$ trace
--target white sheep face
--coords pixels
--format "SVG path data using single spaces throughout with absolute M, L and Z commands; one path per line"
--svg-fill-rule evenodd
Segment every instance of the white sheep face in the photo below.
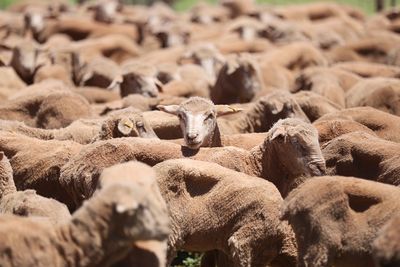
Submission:
M 184 139 L 186 146 L 192 149 L 198 149 L 205 146 L 211 146 L 212 142 L 212 139 L 217 127 L 217 117 L 223 115 L 240 111 L 239 109 L 235 109 L 225 105 L 214 105 L 210 100 L 198 97 L 193 97 L 178 105 L 158 106 L 158 109 L 171 114 L 178 116 Z

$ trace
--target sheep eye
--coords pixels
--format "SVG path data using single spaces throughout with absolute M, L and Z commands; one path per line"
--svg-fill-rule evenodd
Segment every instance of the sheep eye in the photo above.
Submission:
M 184 119 L 182 114 L 180 113 L 177 115 L 180 120 L 183 120 Z
M 206 120 L 212 120 L 214 118 L 213 114 L 209 114 L 205 119 Z

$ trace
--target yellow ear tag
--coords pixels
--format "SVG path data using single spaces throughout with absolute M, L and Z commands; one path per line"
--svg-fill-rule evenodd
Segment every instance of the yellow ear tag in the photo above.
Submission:
M 244 110 L 240 108 L 236 108 L 229 106 L 227 107 L 232 110 L 233 112 L 237 112 L 242 111 Z
M 125 121 L 124 123 L 124 127 L 125 126 L 129 128 L 133 128 L 133 123 L 130 121 Z

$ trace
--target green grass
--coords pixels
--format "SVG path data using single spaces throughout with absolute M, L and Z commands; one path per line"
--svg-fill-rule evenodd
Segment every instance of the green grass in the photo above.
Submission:
M 375 0 L 257 0 L 258 3 L 275 4 L 279 5 L 292 4 L 297 4 L 313 2 L 318 2 L 316 1 L 323 2 L 335 2 L 352 5 L 359 7 L 369 14 L 373 13 L 375 9 Z M 200 1 L 197 0 L 176 0 L 175 8 L 180 11 L 186 10 L 193 6 Z M 16 0 L 0 0 L 0 8 L 5 8 Z M 216 3 L 218 0 L 203 0 L 212 3 Z M 385 0 L 387 3 L 388 7 L 390 0 Z M 71 0 L 72 3 L 75 0 Z M 400 1 L 399 2 L 400 5 Z
M 363 9 L 366 13 L 370 14 L 375 11 L 375 0 L 257 0 L 258 3 L 263 4 L 272 4 L 279 5 L 292 4 L 296 4 L 316 2 L 336 2 L 344 4 L 352 5 Z M 193 6 L 200 1 L 194 0 L 178 0 L 176 4 L 175 3 L 175 8 L 180 11 L 184 11 Z M 213 3 L 217 3 L 217 0 L 206 0 L 206 2 Z M 390 6 L 390 0 L 386 0 L 386 6 Z M 400 5 L 400 1 L 399 2 Z

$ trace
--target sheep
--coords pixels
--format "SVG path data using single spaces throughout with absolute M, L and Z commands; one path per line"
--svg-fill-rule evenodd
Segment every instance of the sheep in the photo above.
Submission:
M 366 126 L 362 124 L 355 121 L 350 120 L 338 119 L 334 119 L 330 120 L 324 120 L 313 123 L 314 127 L 317 129 L 319 136 L 319 141 L 321 145 L 323 145 L 328 142 L 344 134 L 352 132 L 360 131 L 365 132 L 373 136 L 377 136 L 375 132 Z
M 107 103 L 115 101 L 120 100 L 120 98 L 119 94 L 115 92 L 109 91 L 94 87 L 88 87 L 84 86 L 86 87 L 81 87 L 74 91 L 74 92 L 79 94 L 85 98 L 90 104 L 100 104 Z
M 342 108 L 327 98 L 311 91 L 300 91 L 293 95 L 299 105 L 311 122 L 313 122 L 323 116 L 323 115 L 335 112 L 341 110 Z
M 87 39 L 71 43 L 71 44 L 60 50 L 66 52 L 75 52 L 80 54 L 84 59 L 89 61 L 94 58 L 100 56 L 105 56 L 110 59 L 111 59 L 120 64 L 124 61 L 138 56 L 142 54 L 141 48 L 136 44 L 128 37 L 120 34 L 109 34 L 103 37 L 92 39 Z
M 398 134 L 400 131 L 400 121 L 399 117 L 376 109 L 371 107 L 359 107 L 353 108 L 346 109 L 328 114 L 323 116 L 314 123 L 316 123 L 324 121 L 335 120 L 337 119 L 355 121 L 367 127 L 373 131 L 377 136 L 383 139 L 394 142 L 400 142 L 400 135 Z
M 54 89 L 57 88 L 65 88 L 65 86 L 55 81 L 50 80 L 39 84 L 35 84 L 32 88 L 50 87 L 50 90 L 33 90 L 29 93 L 23 95 L 24 89 L 19 95 L 17 95 L 0 105 L 0 119 L 7 120 L 11 120 L 24 121 L 28 126 L 50 129 L 65 127 L 72 123 L 76 119 L 88 117 L 92 116 L 92 111 L 88 102 L 81 96 L 67 90 Z
M 172 260 L 176 251 L 182 249 L 186 250 L 205 251 L 216 249 L 222 251 L 234 262 L 232 266 L 265 266 L 272 262 L 278 262 L 283 266 L 293 266 L 296 259 L 294 237 L 290 228 L 279 220 L 279 210 L 283 200 L 275 186 L 266 181 L 224 168 L 217 164 L 186 159 L 177 159 L 163 162 L 153 167 L 157 175 L 157 181 L 162 195 L 168 205 L 171 222 L 171 233 L 169 240 L 168 261 Z M 210 236 L 215 237 L 210 240 Z M 225 203 L 229 199 L 229 203 Z
M 383 64 L 367 62 L 359 62 L 355 61 L 353 62 L 345 62 L 339 63 L 334 65 L 334 68 L 343 70 L 354 73 L 362 77 L 367 78 L 381 77 L 394 78 L 398 78 L 400 75 L 400 68 L 397 66 L 390 66 Z
M 53 178 L 64 191 L 68 191 L 69 197 L 64 202 L 72 203 L 79 206 L 82 200 L 90 196 L 94 190 L 95 178 L 102 169 L 116 163 L 131 160 L 137 160 L 152 166 L 165 160 L 179 158 L 188 158 L 217 163 L 224 167 L 266 179 L 274 183 L 280 192 L 284 196 L 304 180 L 311 176 L 317 176 L 325 173 L 325 162 L 318 141 L 318 134 L 315 128 L 311 125 L 297 119 L 287 119 L 278 122 L 269 132 L 263 143 L 249 151 L 233 147 L 200 148 L 197 152 L 170 142 L 135 138 L 122 138 L 96 142 L 81 149 L 80 153 L 75 154 L 61 169 L 61 175 Z M 11 146 L 11 138 L 4 139 L 4 146 L 0 138 L 0 148 Z M 111 153 L 114 157 L 105 157 Z M 24 167 L 30 168 L 28 163 Z M 72 210 L 75 205 L 71 204 Z M 15 165 L 16 169 L 21 167 Z
M 168 237 L 169 230 L 167 212 L 165 204 L 162 200 L 156 184 L 154 172 L 150 168 L 139 163 L 127 163 L 122 165 L 111 167 L 100 177 L 101 183 L 100 191 L 75 212 L 70 220 L 60 226 L 52 226 L 46 223 L 29 218 L 23 218 L 6 215 L 0 217 L 0 229 L 2 240 L 0 247 L 0 265 L 7 266 L 110 266 L 130 252 L 133 242 L 153 239 L 161 241 Z
M 40 68 L 42 64 L 39 59 L 39 50 L 35 43 L 27 41 L 24 41 L 17 45 L 13 49 L 12 57 L 10 62 L 10 66 L 13 67 L 16 72 L 23 81 L 28 84 L 32 84 L 35 73 Z
M 17 191 L 13 178 L 13 172 L 10 163 L 4 153 L 0 151 L 0 214 L 11 214 L 29 217 L 34 216 L 48 219 L 51 224 L 61 224 L 70 218 L 70 213 L 65 205 L 53 199 L 49 199 L 36 194 L 34 190 Z
M 264 86 L 260 68 L 256 61 L 248 55 L 239 55 L 239 56 L 227 59 L 227 61 L 223 66 L 218 74 L 216 82 L 210 93 L 211 100 L 216 104 L 246 103 L 252 100 L 258 92 L 264 89 Z
M 222 67 L 225 61 L 224 57 L 217 49 L 214 44 L 208 43 L 204 43 L 206 44 L 201 44 L 191 47 L 183 54 L 179 60 L 180 63 L 190 63 L 199 65 L 204 68 L 208 76 L 212 78 L 212 83 L 214 84 L 217 78 L 217 75 Z
M 390 78 L 372 78 L 370 79 L 366 79 L 358 83 L 346 93 L 346 106 L 350 108 L 360 106 L 370 106 L 383 111 L 396 115 L 400 115 L 400 106 L 398 103 L 400 92 L 400 84 L 398 79 Z
M 327 56 L 329 61 L 332 63 L 351 61 L 369 62 L 378 63 L 385 63 L 389 60 L 390 52 L 397 46 L 388 38 L 377 38 L 373 36 L 369 36 L 344 44 L 344 45 L 335 47 L 328 52 Z
M 157 72 L 156 68 L 152 66 L 147 64 L 134 63 L 124 64 L 120 73 L 116 74 L 112 82 L 107 88 L 112 89 L 119 85 L 120 90 L 120 94 L 122 98 L 130 94 L 140 94 L 147 97 L 157 97 L 159 91 L 161 91 L 162 84 L 156 77 Z
M 385 267 L 396 266 L 400 265 L 400 238 L 399 233 L 398 226 L 400 222 L 400 216 L 396 215 L 389 221 L 385 225 L 379 232 L 378 237 L 374 240 L 373 245 L 373 254 L 376 266 L 379 267 Z
M 327 174 L 332 175 L 336 175 L 353 176 L 398 186 L 400 185 L 399 172 L 399 163 L 398 152 L 400 144 L 384 140 L 362 131 L 363 132 L 353 132 L 342 135 L 326 143 L 322 147 L 322 152 L 326 161 Z
M 110 59 L 102 57 L 96 57 L 87 62 L 80 62 L 80 67 L 76 74 L 76 81 L 79 86 L 93 86 L 103 88 L 108 88 L 112 83 L 115 77 L 119 75 L 120 70 L 119 66 L 115 62 Z
M 119 34 L 124 35 L 132 41 L 137 41 L 139 36 L 137 28 L 133 25 L 125 24 L 109 24 L 109 25 L 97 22 L 88 18 L 67 16 L 63 16 L 55 20 L 47 20 L 44 28 L 38 35 L 38 40 L 42 42 L 46 41 L 50 36 L 58 33 L 62 33 L 66 34 L 76 41 L 84 39 L 88 37 L 96 38 L 105 36 L 113 34 Z
M 307 42 L 295 42 L 290 44 L 282 46 L 267 53 L 263 54 L 258 57 L 259 62 L 263 62 L 264 64 L 277 65 L 288 69 L 293 71 L 297 71 L 302 70 L 308 67 L 319 66 L 323 67 L 329 64 L 327 60 L 320 50 L 315 47 Z
M 310 91 L 321 95 L 325 97 L 340 107 L 344 108 L 346 106 L 345 99 L 345 93 L 343 89 L 337 76 L 330 72 L 323 69 L 317 68 L 306 68 L 296 79 L 295 86 L 291 92 Z
M 348 8 L 348 10 L 344 7 L 334 3 L 308 3 L 310 4 L 296 5 L 291 5 L 282 7 L 278 7 L 274 9 L 274 13 L 281 17 L 285 19 L 292 20 L 301 20 L 308 19 L 312 21 L 316 20 L 325 19 L 332 17 L 347 15 L 348 13 L 352 14 L 356 14 L 362 18 L 364 17 L 362 13 L 353 8 Z
M 282 218 L 289 221 L 295 233 L 298 246 L 298 266 L 313 266 L 318 267 L 327 266 L 373 266 L 372 253 L 372 243 L 377 236 L 378 232 L 390 218 L 399 212 L 400 206 L 397 200 L 400 196 L 400 189 L 393 186 L 351 177 L 331 177 L 327 176 L 310 179 L 289 194 L 284 203 L 282 214 Z
M 6 121 L 0 120 L 0 131 L 5 131 L 13 133 L 23 134 L 30 137 L 33 137 L 44 140 L 70 140 L 82 144 L 86 144 L 100 140 L 107 140 L 107 139 L 131 136 L 137 136 L 147 138 L 157 138 L 157 137 L 152 129 L 140 113 L 131 108 L 128 108 L 110 113 L 107 117 L 100 119 L 81 119 L 75 121 L 65 128 L 49 130 L 30 127 L 21 122 L 13 121 Z

